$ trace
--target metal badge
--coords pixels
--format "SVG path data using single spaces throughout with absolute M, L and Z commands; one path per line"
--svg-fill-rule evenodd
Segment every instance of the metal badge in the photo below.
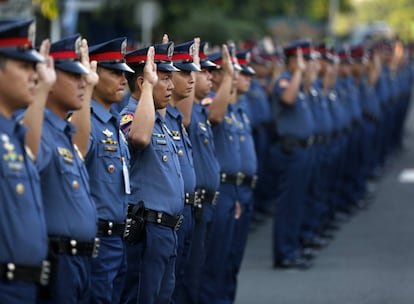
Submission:
M 30 46 L 33 46 L 35 43 L 36 27 L 36 25 L 34 21 L 30 24 L 30 25 L 28 29 L 28 39 L 30 43 Z
M 79 56 L 80 55 L 80 51 L 81 43 L 82 38 L 80 36 L 75 40 L 74 49 L 75 53 Z
M 248 52 L 246 54 L 246 62 L 249 63 L 250 63 L 251 59 L 251 54 L 252 53 Z
M 205 55 L 208 55 L 209 50 L 209 46 L 207 41 L 204 45 L 203 50 L 202 50 Z
M 124 57 L 126 53 L 127 42 L 127 39 L 125 39 L 121 44 L 121 53 Z
M 168 58 L 171 59 L 174 51 L 174 43 L 172 42 L 171 41 L 169 47 L 168 45 L 167 54 Z
M 189 55 L 192 57 L 194 57 L 195 53 L 195 45 L 194 43 L 190 45 L 189 50 Z

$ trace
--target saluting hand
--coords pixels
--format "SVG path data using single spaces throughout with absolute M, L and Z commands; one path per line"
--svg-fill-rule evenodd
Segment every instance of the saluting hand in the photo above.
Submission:
M 83 66 L 89 70 L 89 73 L 84 75 L 84 78 L 88 86 L 92 86 L 93 87 L 98 83 L 99 79 L 99 77 L 96 71 L 97 69 L 97 62 L 95 61 L 89 62 L 89 57 L 88 44 L 86 39 L 82 39 L 81 43 L 80 52 L 80 60 Z
M 223 44 L 222 49 L 222 68 L 224 73 L 228 75 L 233 76 L 234 70 L 231 60 L 231 58 L 227 46 Z
M 153 46 L 150 46 L 148 50 L 147 55 L 147 59 L 144 68 L 144 82 L 146 82 L 154 86 L 158 81 L 157 69 L 157 65 L 154 63 L 154 59 L 155 51 Z
M 306 67 L 306 65 L 303 57 L 303 53 L 301 48 L 298 48 L 297 51 L 297 68 L 302 72 L 304 72 Z
M 56 73 L 54 67 L 54 62 L 53 58 L 49 54 L 51 44 L 49 38 L 42 41 L 39 52 L 45 59 L 45 61 L 37 64 L 36 66 L 36 70 L 38 74 L 38 81 L 37 86 L 46 89 L 50 89 L 56 81 Z
M 200 46 L 200 39 L 199 37 L 195 37 L 194 40 L 194 49 L 193 62 L 196 66 L 200 68 L 199 48 Z

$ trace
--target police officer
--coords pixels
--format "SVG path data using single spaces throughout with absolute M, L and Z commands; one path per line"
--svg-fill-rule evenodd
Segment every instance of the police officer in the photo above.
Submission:
M 314 59 L 314 52 L 310 42 L 306 40 L 299 40 L 294 42 L 284 49 L 286 60 L 286 69 L 275 83 L 272 98 L 276 114 L 275 120 L 277 124 L 274 137 L 274 143 L 271 148 L 272 162 L 275 178 L 274 185 L 277 189 L 276 205 L 274 215 L 273 242 L 273 262 L 275 268 L 292 268 L 307 269 L 313 264 L 301 256 L 300 231 L 308 186 L 310 158 L 307 149 L 313 144 L 314 123 L 308 97 L 304 90 L 303 84 L 304 78 L 310 71 L 309 61 Z
M 189 41 L 181 44 L 175 45 L 172 58 L 173 64 L 181 71 L 174 72 L 172 76 L 172 80 L 174 87 L 169 105 L 167 107 L 166 124 L 173 135 L 173 139 L 176 147 L 177 147 L 184 184 L 185 198 L 184 196 L 183 222 L 177 234 L 178 245 L 177 250 L 177 256 L 175 269 L 176 283 L 172 302 L 181 303 L 182 287 L 186 279 L 185 272 L 189 258 L 193 236 L 194 222 L 193 211 L 198 200 L 198 195 L 195 190 L 196 182 L 193 160 L 193 155 L 192 146 L 186 128 L 183 123 L 182 112 L 191 112 L 192 104 L 192 99 L 194 95 L 194 83 L 193 72 L 200 72 L 199 67 L 193 63 L 193 57 L 199 46 L 197 42 L 193 41 Z
M 198 300 L 201 281 L 201 270 L 204 264 L 206 257 L 206 251 L 212 228 L 215 209 L 219 193 L 218 191 L 220 167 L 216 155 L 211 124 L 208 118 L 208 110 L 200 105 L 201 100 L 205 98 L 210 91 L 212 86 L 210 70 L 215 69 L 216 65 L 208 59 L 208 42 L 202 41 L 200 44 L 198 58 L 197 52 L 193 58 L 195 65 L 198 59 L 201 71 L 195 74 L 195 82 L 194 99 L 192 107 L 190 124 L 187 127 L 192 146 L 194 166 L 196 177 L 196 188 L 199 196 L 198 201 L 194 209 L 195 225 L 191 247 L 189 255 L 189 261 L 185 270 L 185 279 L 183 283 L 183 290 L 181 296 L 181 303 L 198 303 Z
M 221 112 L 221 119 L 210 120 L 213 126 L 213 135 L 217 158 L 220 164 L 220 185 L 219 189 L 220 195 L 217 204 L 212 231 L 211 240 L 208 245 L 206 262 L 203 269 L 202 283 L 200 294 L 200 303 L 217 303 L 222 300 L 225 295 L 225 278 L 227 270 L 226 257 L 230 254 L 231 242 L 233 234 L 235 219 L 239 214 L 239 207 L 237 189 L 238 180 L 240 169 L 240 136 L 233 107 L 230 103 L 232 97 L 232 93 L 235 93 L 235 87 L 237 74 L 233 72 L 235 68 L 233 67 L 235 54 L 228 50 L 232 54 L 228 56 L 225 48 L 224 53 L 220 52 L 209 55 L 208 59 L 212 61 L 217 65 L 217 69 L 212 71 L 212 79 L 213 85 L 212 92 L 201 103 L 205 105 L 212 101 L 208 109 L 218 111 L 211 106 L 221 106 L 221 104 L 215 105 L 219 100 L 215 98 L 221 94 L 220 98 L 225 98 L 224 106 L 225 112 Z M 225 83 L 226 87 L 219 87 Z M 235 66 L 240 70 L 240 66 Z
M 90 107 L 84 106 L 85 111 L 76 111 L 72 116 L 72 122 L 77 128 L 77 132 L 90 132 L 89 141 L 86 149 L 85 162 L 90 178 L 91 195 L 96 205 L 98 220 L 98 236 L 100 240 L 100 247 L 99 256 L 92 261 L 91 291 L 90 303 L 118 303 L 126 271 L 126 250 L 123 240 L 128 201 L 128 196 L 130 192 L 129 177 L 129 152 L 126 140 L 123 134 L 119 129 L 120 118 L 118 113 L 111 108 L 112 104 L 121 102 L 127 82 L 124 73 L 134 71 L 126 65 L 124 58 L 126 43 L 126 38 L 121 37 L 89 47 L 89 55 L 91 62 L 96 61 L 99 80 L 94 89 Z
M 84 75 L 90 74 L 87 43 L 78 34 L 56 42 L 51 45 L 50 53 L 54 60 L 57 77 L 56 82 L 49 93 L 43 115 L 38 115 L 38 119 L 44 119 L 42 137 L 37 164 L 41 179 L 41 183 L 49 243 L 49 255 L 53 262 L 52 268 L 53 274 L 50 299 L 44 301 L 54 303 L 58 302 L 75 303 L 86 300 L 89 294 L 91 258 L 97 254 L 98 240 L 95 239 L 96 233 L 96 209 L 89 190 L 89 178 L 82 158 L 72 138 L 75 130 L 72 124 L 66 120 L 69 111 L 75 111 L 81 109 L 84 99 L 89 99 L 97 77 L 83 79 Z M 34 105 L 30 105 L 27 114 L 31 111 Z M 85 136 L 82 141 L 87 141 L 89 136 Z M 80 54 L 84 65 L 79 61 Z
M 237 78 L 236 90 L 232 101 L 235 109 L 234 113 L 236 118 L 235 122 L 237 126 L 239 134 L 240 149 L 239 151 L 241 162 L 239 174 L 240 178 L 237 189 L 239 203 L 241 211 L 239 216 L 235 222 L 230 252 L 227 258 L 227 264 L 225 286 L 226 291 L 221 303 L 234 303 L 236 294 L 237 284 L 237 279 L 243 258 L 248 236 L 249 228 L 253 213 L 254 203 L 253 191 L 257 180 L 257 159 L 253 136 L 252 127 L 246 111 L 248 107 L 248 100 L 249 96 L 246 94 L 249 90 L 252 78 L 255 74 L 254 70 L 248 65 L 250 60 L 250 51 L 244 51 L 236 54 L 238 64 L 240 65 L 241 69 Z
M 34 20 L 6 20 L 0 26 L 0 144 L 1 161 L 0 172 L 2 179 L 0 197 L 1 202 L 0 213 L 0 228 L 2 232 L 0 238 L 0 303 L 36 303 L 37 284 L 47 285 L 50 268 L 45 258 L 47 253 L 47 236 L 41 194 L 39 176 L 34 164 L 40 137 L 41 125 L 33 126 L 28 134 L 26 128 L 12 118 L 15 111 L 23 108 L 34 102 L 43 103 L 50 87 L 56 79 L 52 61 L 47 57 L 50 45 L 48 41 L 43 42 L 40 49 L 42 56 L 33 49 Z M 26 126 L 32 127 L 30 120 L 32 116 L 23 121 Z M 44 65 L 44 57 L 48 58 Z
M 174 289 L 175 281 L 175 262 L 177 251 L 177 240 L 176 231 L 181 223 L 184 198 L 184 186 L 177 148 L 174 143 L 173 134 L 166 124 L 165 118 L 167 106 L 171 98 L 173 88 L 172 77 L 172 71 L 179 71 L 171 64 L 171 58 L 173 51 L 173 42 L 154 45 L 155 55 L 152 47 L 132 51 L 126 54 L 126 62 L 136 73 L 127 75 L 128 84 L 131 92 L 131 97 L 127 107 L 122 111 L 121 128 L 127 136 L 131 157 L 131 191 L 130 200 L 132 210 L 141 209 L 140 214 L 145 221 L 144 236 L 141 241 L 127 246 L 127 256 L 128 268 L 126 281 L 121 300 L 122 303 L 169 303 Z

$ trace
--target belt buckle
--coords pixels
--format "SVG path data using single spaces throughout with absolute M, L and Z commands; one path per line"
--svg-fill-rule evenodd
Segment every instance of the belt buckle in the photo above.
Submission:
M 314 136 L 311 136 L 307 138 L 307 147 L 309 147 L 313 144 L 314 140 Z
M 47 286 L 48 285 L 51 271 L 51 264 L 48 260 L 44 260 L 42 263 L 42 264 L 39 281 L 40 285 L 45 286 Z
M 215 206 L 217 203 L 220 193 L 219 191 L 216 191 L 212 200 L 211 204 Z
M 100 240 L 99 238 L 95 238 L 94 241 L 94 243 L 92 251 L 92 258 L 96 258 L 98 255 L 98 253 L 100 245 Z
M 176 225 L 175 223 L 174 230 L 177 231 L 178 231 L 179 227 L 180 228 L 182 221 L 183 223 L 184 216 L 182 215 L 180 215 L 177 220 Z
M 255 188 L 257 183 L 258 177 L 259 176 L 255 175 L 252 177 L 251 188 L 253 189 Z
M 239 186 L 242 184 L 245 177 L 245 176 L 242 172 L 238 172 L 237 175 L 236 185 Z

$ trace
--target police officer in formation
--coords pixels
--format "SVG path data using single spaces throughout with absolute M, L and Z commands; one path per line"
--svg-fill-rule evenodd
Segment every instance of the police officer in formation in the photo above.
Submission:
M 125 52 L 127 39 L 120 37 L 89 47 L 79 34 L 51 43 L 45 40 L 37 53 L 32 44 L 33 20 L 8 20 L 0 24 L 0 135 L 2 156 L 0 172 L 4 179 L 1 204 L 0 303 L 235 303 L 238 276 L 251 222 L 255 215 L 273 213 L 273 267 L 277 269 L 309 269 L 320 248 L 327 245 L 338 225 L 338 219 L 365 207 L 372 197 L 374 180 L 381 176 L 390 159 L 402 146 L 404 120 L 409 103 L 413 76 L 412 57 L 399 41 L 380 40 L 336 50 L 325 42 L 315 46 L 310 40 L 297 40 L 271 54 L 257 48 L 244 50 L 224 45 L 216 52 L 208 54 L 208 43 L 198 38 L 176 45 L 165 35 L 161 44 Z M 129 101 L 119 115 L 111 106 L 124 100 L 127 84 Z

